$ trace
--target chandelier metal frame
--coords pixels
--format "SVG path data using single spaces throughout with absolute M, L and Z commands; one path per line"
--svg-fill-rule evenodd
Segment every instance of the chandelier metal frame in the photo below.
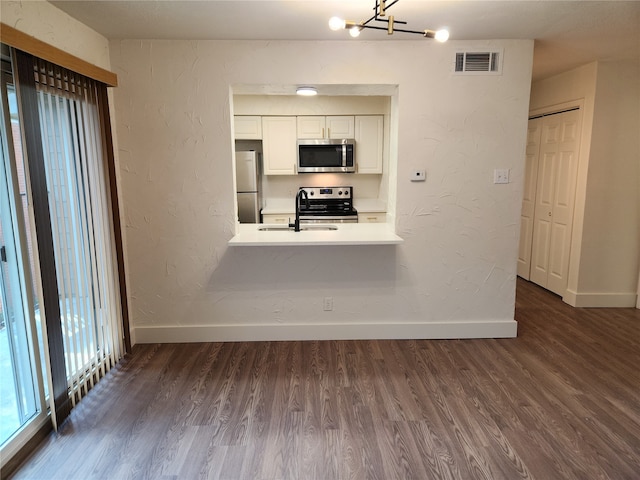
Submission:
M 418 34 L 428 38 L 436 38 L 436 31 L 427 29 L 421 31 L 402 28 L 396 28 L 396 25 L 406 25 L 407 21 L 396 20 L 393 15 L 387 16 L 387 10 L 401 0 L 393 0 L 387 5 L 385 0 L 375 0 L 374 15 L 365 21 L 358 23 L 348 20 L 344 22 L 344 28 L 349 30 L 355 28 L 361 30 L 366 28 L 370 29 L 383 30 L 387 31 L 388 35 L 392 35 L 395 32 Z M 386 23 L 387 27 L 369 24 L 373 21 Z

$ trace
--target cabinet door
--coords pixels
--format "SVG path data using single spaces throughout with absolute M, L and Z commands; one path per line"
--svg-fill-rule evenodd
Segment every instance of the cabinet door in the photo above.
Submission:
M 354 116 L 297 116 L 297 134 L 299 139 L 322 139 L 329 138 L 333 139 L 354 138 Z
M 297 138 L 304 139 L 321 139 L 325 137 L 326 117 L 322 116 L 297 116 Z
M 284 117 L 262 117 L 264 175 L 290 175 L 296 173 L 295 169 L 297 154 L 296 139 L 296 116 Z
M 291 220 L 291 216 L 276 214 L 268 214 L 263 216 L 263 224 L 279 224 L 288 225 L 290 220 Z
M 235 139 L 262 140 L 262 125 L 260 116 L 234 116 L 234 129 Z
M 337 139 L 350 138 L 348 139 L 354 138 L 355 133 L 354 116 L 328 116 L 326 119 L 327 132 L 326 133 L 326 138 Z
M 376 115 L 372 116 L 355 116 L 355 137 L 356 142 L 355 151 L 357 170 L 357 174 L 380 174 L 383 170 L 383 147 L 384 143 L 383 120 L 383 115 Z
M 358 213 L 358 223 L 386 223 L 386 213 Z

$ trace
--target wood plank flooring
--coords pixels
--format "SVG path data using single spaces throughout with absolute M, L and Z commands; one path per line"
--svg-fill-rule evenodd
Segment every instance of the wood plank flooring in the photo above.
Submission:
M 15 479 L 248 479 L 252 480 L 413 479 L 640 479 L 640 312 L 635 309 L 572 309 L 553 294 L 519 279 L 516 314 L 520 331 L 517 339 L 442 341 L 339 341 L 140 345 L 77 406 L 60 434 L 50 436 L 15 475 Z

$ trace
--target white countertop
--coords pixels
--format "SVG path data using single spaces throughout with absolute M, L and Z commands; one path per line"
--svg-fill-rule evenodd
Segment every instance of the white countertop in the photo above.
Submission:
M 262 215 L 275 214 L 293 214 L 295 211 L 295 201 L 291 198 L 268 198 L 265 205 L 262 209 Z M 359 213 L 382 213 L 386 212 L 386 205 L 382 202 L 376 199 L 356 199 L 354 202 L 354 206 Z
M 391 245 L 403 243 L 403 239 L 395 234 L 389 225 L 385 223 L 352 224 L 346 223 L 344 224 L 332 224 L 337 226 L 337 230 L 316 230 L 296 232 L 291 230 L 279 231 L 258 231 L 263 227 L 282 227 L 282 225 L 256 224 L 239 224 L 238 233 L 229 241 L 229 246 L 282 246 L 325 245 Z

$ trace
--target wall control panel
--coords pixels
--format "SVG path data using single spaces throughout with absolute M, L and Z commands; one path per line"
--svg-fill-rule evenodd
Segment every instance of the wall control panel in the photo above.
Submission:
M 425 181 L 426 179 L 426 171 L 424 170 L 412 170 L 410 173 L 410 180 L 413 182 L 418 182 Z

